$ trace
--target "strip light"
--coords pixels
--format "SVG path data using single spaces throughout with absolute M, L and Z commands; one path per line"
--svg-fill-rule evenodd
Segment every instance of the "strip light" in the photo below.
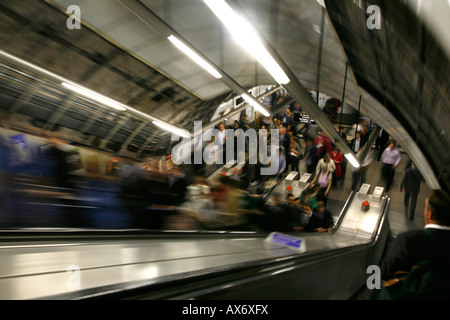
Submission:
M 47 70 L 30 63 L 24 60 L 19 58 L 0 50 L 0 56 L 6 57 L 6 58 L 22 65 L 28 68 L 55 79 L 68 89 L 90 98 L 96 101 L 121 111 L 125 111 L 128 110 L 135 113 L 152 120 L 154 124 L 167 131 L 175 133 L 183 137 L 188 137 L 190 136 L 188 131 L 166 124 L 162 121 L 157 121 L 156 118 L 142 112 L 133 108 L 126 106 L 120 103 L 95 92 L 80 86 L 74 84 L 69 80 Z
M 63 86 L 79 94 L 91 99 L 108 106 L 114 109 L 121 111 L 125 111 L 128 109 L 127 108 L 118 102 L 115 101 L 111 99 L 100 94 L 90 90 L 77 85 L 72 84 L 67 82 L 62 82 L 62 86 Z
M 158 121 L 153 121 L 153 124 L 165 130 L 173 133 L 178 135 L 179 136 L 187 138 L 191 138 L 190 137 L 189 131 L 178 128 L 172 126 L 168 124 L 163 123 Z
M 197 54 L 181 41 L 173 35 L 172 35 L 167 38 L 176 46 L 176 47 L 184 53 L 190 58 L 194 61 L 200 66 L 207 71 L 216 78 L 218 79 L 222 78 L 222 75 L 214 68 L 207 62 Z
M 268 117 L 271 115 L 259 105 L 255 99 L 252 99 L 248 94 L 244 94 L 241 96 L 247 103 L 251 104 L 251 105 L 265 116 Z
M 351 164 L 353 167 L 358 168 L 360 167 L 360 165 L 358 161 L 354 156 L 353 154 L 349 153 L 347 154 L 345 154 L 345 156 Z
M 275 60 L 268 52 L 259 38 L 256 32 L 251 25 L 236 13 L 233 10 L 224 0 L 203 0 L 205 3 L 227 28 L 238 43 L 264 67 L 278 83 L 284 85 L 291 81 Z

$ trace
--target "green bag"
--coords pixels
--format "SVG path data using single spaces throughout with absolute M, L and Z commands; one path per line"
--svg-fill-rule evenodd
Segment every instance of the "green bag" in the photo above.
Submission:
M 433 240 L 434 242 L 433 236 L 429 230 L 424 229 L 425 234 L 427 235 L 431 254 L 429 259 L 421 261 L 412 267 L 409 272 L 401 271 L 396 272 L 393 279 L 386 281 L 384 281 L 383 286 L 376 296 L 376 300 L 423 300 L 448 298 L 449 285 L 448 280 L 444 280 L 441 273 L 437 269 L 435 265 L 432 261 L 434 251 Z

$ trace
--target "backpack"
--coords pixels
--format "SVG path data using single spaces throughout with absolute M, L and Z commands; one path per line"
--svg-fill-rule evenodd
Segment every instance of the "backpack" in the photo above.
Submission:
M 394 274 L 394 278 L 388 281 L 384 281 L 382 289 L 378 292 L 375 298 L 377 300 L 423 300 L 448 298 L 449 293 L 448 280 L 448 276 L 439 271 L 438 266 L 433 262 L 434 248 L 435 248 L 433 244 L 434 238 L 432 234 L 428 229 L 423 229 L 427 237 L 431 253 L 430 258 L 419 262 L 411 268 L 410 272 L 402 271 L 398 271 Z

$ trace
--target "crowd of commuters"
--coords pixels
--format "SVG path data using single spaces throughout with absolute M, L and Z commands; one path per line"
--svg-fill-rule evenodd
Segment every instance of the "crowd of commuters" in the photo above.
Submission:
M 68 174 L 66 156 L 74 157 L 61 149 L 63 142 L 53 137 L 49 137 L 50 148 L 48 154 L 54 164 L 55 187 L 64 189 L 63 197 L 68 194 L 86 198 L 93 194 L 109 199 L 95 205 L 63 202 L 61 207 L 70 208 L 72 203 L 79 207 L 86 207 L 85 214 L 76 216 L 95 216 L 88 211 L 117 212 L 116 216 L 107 221 L 126 221 L 126 223 L 82 223 L 69 219 L 70 226 L 110 226 L 146 228 L 164 228 L 165 217 L 188 213 L 201 227 L 224 228 L 299 230 L 330 230 L 329 218 L 323 219 L 322 206 L 326 209 L 329 195 L 333 188 L 344 183 L 347 165 L 346 158 L 325 133 L 307 124 L 301 140 L 298 134 L 298 123 L 292 116 L 302 109 L 297 103 L 292 104 L 258 127 L 244 116 L 228 126 L 223 121 L 217 125 L 218 133 L 201 147 L 211 151 L 203 154 L 205 158 L 202 164 L 175 166 L 169 156 L 163 170 L 154 166 L 149 170 L 138 165 L 126 165 L 117 161 L 112 162 L 108 178 L 99 174 L 98 166 L 83 159 L 85 175 L 81 177 Z M 231 175 L 222 178 L 213 186 L 207 184 L 205 179 L 225 164 L 225 154 L 218 151 L 227 149 L 225 129 L 244 130 L 255 129 L 260 134 L 260 129 L 275 129 L 279 129 L 279 168 L 274 176 L 261 176 L 261 168 L 270 164 L 251 164 L 248 160 L 248 139 L 245 146 L 246 162 L 235 168 Z M 290 195 L 281 198 L 275 195 L 277 206 L 265 201 L 264 195 L 268 186 L 284 178 L 291 171 L 298 172 L 298 179 L 306 172 L 311 174 L 309 185 L 297 199 Z M 376 146 L 382 165 L 382 173 L 386 180 L 386 192 L 391 188 L 396 170 L 402 156 L 394 141 L 388 142 L 389 135 L 381 130 Z M 405 172 L 400 188 L 404 195 L 405 213 L 413 220 L 420 184 L 424 180 L 413 163 Z M 370 132 L 369 126 L 358 123 L 354 139 L 348 141 L 346 132 L 340 128 L 339 134 L 359 157 L 367 143 Z M 358 168 L 351 171 L 351 190 L 357 190 L 366 180 L 366 175 L 373 160 L 370 152 Z M 199 185 L 208 186 L 210 191 L 207 196 L 203 191 L 202 207 L 197 210 L 192 210 L 185 206 L 182 211 L 178 208 L 190 199 L 190 191 L 197 186 L 199 180 L 203 182 Z M 313 228 L 304 223 L 311 217 L 315 220 L 324 224 Z M 2 139 L 2 157 L 6 159 L 8 154 L 6 145 Z M 275 99 L 279 102 L 287 98 L 282 95 L 272 95 L 270 99 Z M 2 200 L 10 190 L 2 184 Z M 270 130 L 267 130 L 264 140 L 271 141 Z M 129 216 L 119 214 L 122 208 Z M 2 175 L 9 170 L 0 170 Z M 315 219 L 317 213 L 321 218 Z M 2 160 L 3 165 L 8 161 Z M 236 152 L 236 139 L 234 144 Z

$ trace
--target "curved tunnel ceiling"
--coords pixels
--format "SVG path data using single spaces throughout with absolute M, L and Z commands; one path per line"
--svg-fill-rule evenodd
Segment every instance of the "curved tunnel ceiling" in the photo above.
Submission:
M 350 65 L 346 86 L 345 103 L 356 110 L 362 95 L 361 113 L 381 124 L 396 138 L 413 158 L 418 160 L 421 171 L 427 176 L 427 183 L 432 187 L 440 185 L 448 188 L 448 151 L 448 114 L 448 61 L 420 21 L 400 7 L 404 1 L 374 1 L 390 14 L 398 14 L 400 22 L 392 23 L 377 36 L 361 29 L 367 18 L 361 8 L 368 5 L 364 0 L 344 1 L 326 1 L 328 13 L 316 0 L 236 0 L 231 2 L 240 9 L 282 58 L 305 88 L 322 92 L 341 100 L 347 60 Z M 156 30 L 146 24 L 118 1 L 106 0 L 44 0 L 27 2 L 7 0 L 0 3 L 2 49 L 102 93 L 141 111 L 158 117 L 180 127 L 191 128 L 194 120 L 208 121 L 220 102 L 232 92 L 228 87 L 199 68 L 175 48 Z M 144 5 L 229 75 L 243 87 L 248 88 L 260 84 L 273 84 L 274 80 L 263 68 L 237 46 L 226 31 L 201 0 L 135 0 Z M 77 4 L 81 10 L 82 30 L 68 30 L 66 7 Z M 405 93 L 423 90 L 423 107 L 411 109 L 418 102 Z M 429 51 L 434 55 L 418 64 L 417 57 Z M 154 133 L 154 128 L 146 127 L 147 133 L 164 136 L 163 132 Z M 416 36 L 419 29 L 425 42 L 420 45 Z M 410 58 L 405 58 L 402 44 L 409 48 Z M 378 67 L 363 60 L 371 61 L 378 58 Z M 432 65 L 432 61 L 441 66 L 437 73 Z M 424 122 L 418 120 L 418 114 L 426 114 Z M 389 39 L 389 50 L 383 46 L 385 39 Z M 128 130 L 136 134 L 138 124 Z M 121 121 L 131 122 L 140 120 L 126 118 Z M 428 50 L 421 53 L 417 48 Z M 407 26 L 413 22 L 413 28 Z
M 369 17 L 365 9 L 369 4 L 365 1 L 326 1 L 327 10 L 347 55 L 358 85 L 372 96 L 373 105 L 378 114 L 372 114 L 373 119 L 384 118 L 382 124 L 404 147 L 412 158 L 421 152 L 435 172 L 442 187 L 448 190 L 450 186 L 450 141 L 448 137 L 450 130 L 450 83 L 449 76 L 450 68 L 448 50 L 448 42 L 442 42 L 445 38 L 433 34 L 423 21 L 430 23 L 430 11 L 422 13 L 421 1 L 381 1 L 370 1 L 370 5 L 377 5 L 380 9 L 380 28 L 369 29 L 366 24 Z M 428 1 L 434 3 L 440 10 L 441 16 L 446 13 L 447 22 L 440 22 L 441 26 L 449 21 L 450 4 L 445 1 Z

